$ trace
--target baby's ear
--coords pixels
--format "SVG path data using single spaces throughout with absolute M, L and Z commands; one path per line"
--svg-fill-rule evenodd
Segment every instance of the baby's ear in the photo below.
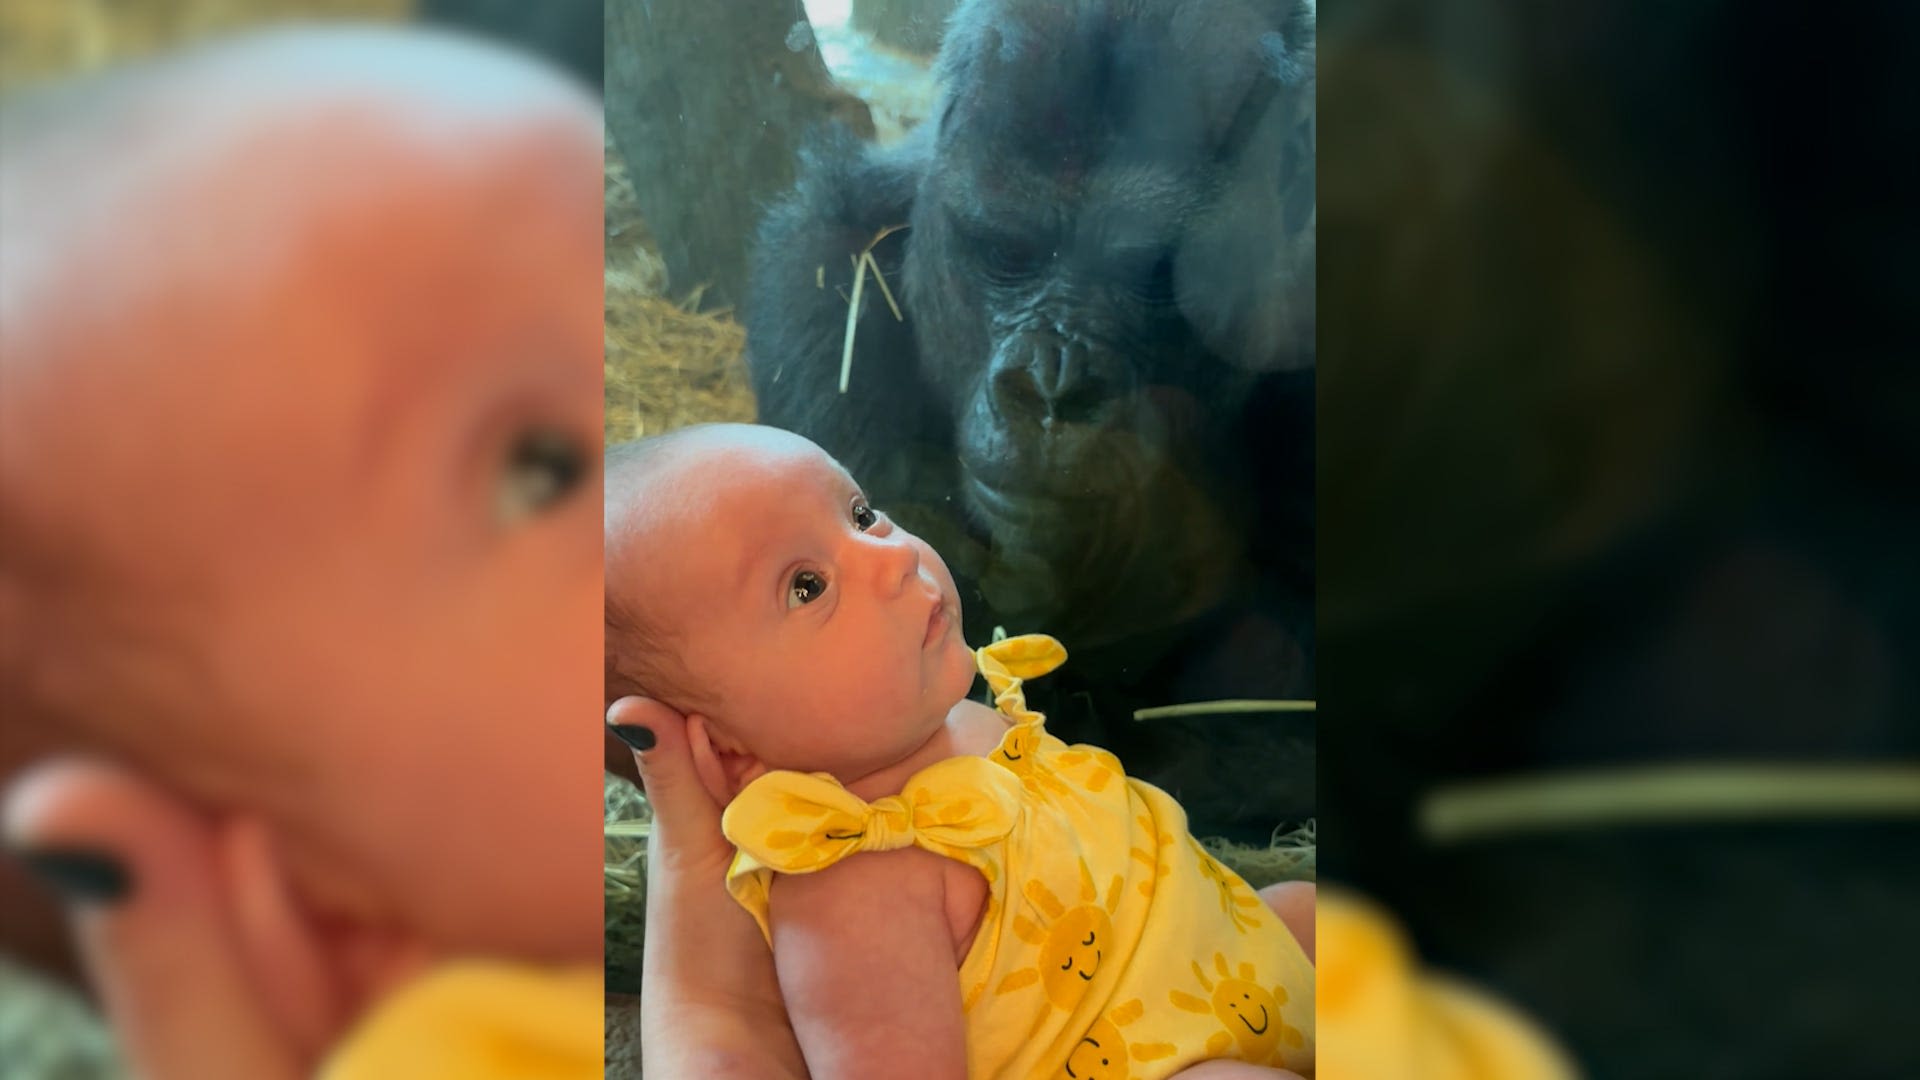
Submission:
M 235 934 L 265 1005 L 309 1052 L 320 1053 L 345 1020 L 350 981 L 339 965 L 338 947 L 298 893 L 283 857 L 283 839 L 262 820 L 251 815 L 234 815 L 215 822 L 216 851 Z
M 688 716 L 689 739 L 697 771 L 717 804 L 725 805 L 748 784 L 767 771 L 765 764 L 731 736 L 715 727 L 703 716 Z

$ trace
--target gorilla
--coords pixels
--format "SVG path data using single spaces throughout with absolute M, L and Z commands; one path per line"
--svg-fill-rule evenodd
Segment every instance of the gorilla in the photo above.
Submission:
M 1313 697 L 1314 45 L 1312 0 L 968 0 L 953 15 L 936 65 L 943 89 L 933 117 L 893 147 L 871 147 L 841 129 L 819 133 L 803 155 L 795 190 L 771 208 L 756 237 L 743 316 L 760 421 L 804 433 L 839 458 L 879 504 L 946 556 L 961 585 L 969 641 L 985 642 L 994 630 L 1053 633 L 1069 648 L 1068 666 L 1029 689 L 1059 735 L 1110 745 L 1135 772 L 1179 795 L 1202 827 L 1262 840 L 1277 822 L 1313 813 L 1312 715 L 1257 713 L 1134 722 L 1133 709 L 1214 700 Z

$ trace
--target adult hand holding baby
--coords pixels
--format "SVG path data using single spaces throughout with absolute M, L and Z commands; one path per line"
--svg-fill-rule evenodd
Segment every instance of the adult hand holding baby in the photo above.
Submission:
M 605 716 L 612 731 L 632 748 L 654 817 L 648 850 L 647 943 L 643 964 L 643 1073 L 650 1078 L 736 1077 L 766 1080 L 784 1076 L 804 1080 L 808 1075 L 778 989 L 772 956 L 750 915 L 727 895 L 724 877 L 734 851 L 721 832 L 722 796 L 711 788 L 721 773 L 701 717 L 685 717 L 657 700 L 629 695 L 614 702 Z
M 325 974 L 313 938 L 292 914 L 273 874 L 262 874 L 261 847 L 249 841 L 245 825 L 217 821 L 151 780 L 106 763 L 68 761 L 41 767 L 20 780 L 7 794 L 7 844 L 75 904 L 75 927 L 90 974 L 120 1041 L 121 1053 L 138 1075 L 155 1080 L 171 1078 L 273 1080 L 310 1075 L 323 1050 L 337 1037 L 344 1018 L 333 980 Z

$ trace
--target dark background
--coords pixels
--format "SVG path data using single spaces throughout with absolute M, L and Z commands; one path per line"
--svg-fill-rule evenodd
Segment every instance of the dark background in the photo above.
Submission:
M 1920 1039 L 1911 1027 L 1920 973 L 1920 822 L 1892 813 L 1862 821 L 1672 822 L 1510 834 L 1444 845 L 1423 840 L 1415 824 L 1422 797 L 1441 785 L 1575 768 L 1708 763 L 1883 764 L 1920 757 L 1920 355 L 1910 328 L 1916 297 L 1916 52 L 1920 5 L 1717 2 L 1524 3 L 1487 0 L 1329 0 L 1320 6 L 1320 831 L 1325 878 L 1363 887 L 1405 919 L 1423 956 L 1505 993 L 1554 1030 L 1593 1077 L 1920 1077 Z

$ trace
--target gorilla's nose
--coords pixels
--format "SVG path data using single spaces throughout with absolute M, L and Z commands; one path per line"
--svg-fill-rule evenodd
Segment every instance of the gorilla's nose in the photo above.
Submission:
M 1117 362 L 1103 351 L 1052 333 L 1033 333 L 1014 339 L 997 351 L 992 367 L 989 390 L 996 410 L 1006 421 L 1097 423 L 1111 416 L 1125 383 Z

